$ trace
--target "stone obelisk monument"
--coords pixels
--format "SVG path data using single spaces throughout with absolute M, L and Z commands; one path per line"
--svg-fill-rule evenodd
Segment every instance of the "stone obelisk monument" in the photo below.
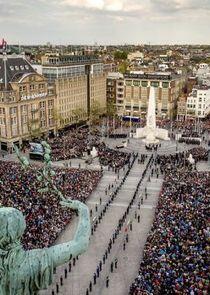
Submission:
M 147 114 L 146 119 L 146 126 L 143 128 L 137 128 L 136 133 L 133 138 L 144 138 L 143 141 L 144 141 L 146 145 L 157 144 L 159 141 L 159 139 L 165 140 L 169 140 L 168 133 L 169 132 L 165 129 L 157 128 L 156 125 L 156 115 L 155 111 L 156 107 L 155 98 L 155 91 L 154 87 L 150 87 L 150 93 L 149 97 Z

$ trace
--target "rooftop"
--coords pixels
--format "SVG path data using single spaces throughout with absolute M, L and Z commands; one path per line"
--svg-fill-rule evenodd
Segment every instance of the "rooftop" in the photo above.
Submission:
M 171 80 L 175 78 L 175 77 L 179 77 L 179 75 L 175 75 L 170 72 L 155 72 L 151 73 L 127 73 L 123 76 L 126 78 L 135 79 L 139 79 L 152 80 L 150 79 L 159 80 Z
M 56 56 L 51 56 L 47 57 L 46 55 L 46 60 L 43 60 L 43 65 L 46 66 L 58 66 L 65 65 L 82 64 L 87 64 L 98 63 L 102 62 L 102 60 L 95 56 L 89 55 L 66 55 L 58 56 L 54 55 Z
M 118 79 L 123 78 L 123 74 L 119 72 L 109 72 L 107 78 L 110 79 Z
M 14 55 L 16 56 L 6 55 L 0 55 L 0 83 L 5 83 L 5 69 L 6 71 L 6 79 L 7 83 L 8 83 L 16 81 L 22 77 L 23 75 L 31 73 L 36 73 L 35 71 L 26 59 L 25 60 L 23 56 Z

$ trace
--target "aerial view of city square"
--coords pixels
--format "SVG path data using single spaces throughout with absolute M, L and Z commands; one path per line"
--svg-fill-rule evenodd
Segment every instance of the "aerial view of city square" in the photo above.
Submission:
M 210 229 L 209 225 L 210 187 L 210 0 L 0 0 L 0 295 L 210 295 Z

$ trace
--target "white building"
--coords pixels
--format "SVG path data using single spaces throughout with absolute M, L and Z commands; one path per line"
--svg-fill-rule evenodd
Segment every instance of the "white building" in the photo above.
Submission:
M 158 67 L 160 71 L 165 71 L 169 69 L 167 68 L 169 68 L 167 64 L 159 64 Z
M 144 56 L 145 55 L 141 52 L 140 51 L 136 51 L 136 52 L 129 53 L 127 57 L 128 61 L 131 61 L 129 62 L 136 60 L 143 60 Z
M 209 65 L 205 63 L 201 63 L 199 66 L 199 67 L 196 73 L 196 78 L 197 76 L 199 83 L 200 81 L 203 85 L 207 85 L 208 86 L 210 74 L 210 67 Z
M 187 97 L 187 105 L 186 112 L 188 117 L 204 118 L 208 115 L 210 107 L 210 87 L 206 86 L 197 86 L 192 89 L 192 93 Z

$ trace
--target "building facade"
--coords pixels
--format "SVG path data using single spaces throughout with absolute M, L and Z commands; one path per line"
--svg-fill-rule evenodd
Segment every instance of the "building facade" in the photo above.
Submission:
M 53 117 L 55 98 L 55 89 L 49 86 L 46 79 L 42 75 L 37 74 L 25 58 L 20 56 L 10 56 L 5 54 L 0 57 L 0 141 L 1 149 L 4 150 L 12 151 L 13 144 L 20 146 L 25 139 L 31 139 L 35 137 L 54 132 L 55 126 Z
M 120 93 L 122 97 L 118 97 L 116 101 L 117 109 L 119 115 L 128 115 L 141 117 L 145 117 L 147 110 L 148 103 L 149 97 L 149 91 L 151 86 L 155 87 L 156 101 L 156 113 L 158 117 L 163 118 L 168 118 L 172 119 L 176 116 L 177 106 L 177 101 L 182 89 L 184 82 L 184 78 L 180 76 L 174 76 L 170 73 L 136 73 L 125 74 L 123 84 L 123 91 Z
M 185 96 L 181 96 L 178 101 L 177 106 L 177 120 L 185 120 L 187 111 L 187 98 Z
M 107 102 L 111 102 L 116 103 L 116 101 L 119 97 L 120 100 L 121 96 L 120 97 L 119 93 L 121 90 L 121 89 L 119 90 L 120 82 L 122 82 L 121 86 L 125 85 L 123 83 L 123 74 L 122 74 L 118 72 L 110 72 L 109 74 L 108 72 L 107 79 L 106 89 L 107 93 Z M 123 89 L 122 90 L 123 92 Z
M 80 56 L 70 55 L 68 56 L 45 56 L 42 61 L 43 63 L 43 74 L 47 79 L 50 84 L 55 85 L 56 93 L 56 111 L 59 124 L 59 129 L 63 127 L 86 120 L 89 116 L 92 108 L 95 104 L 99 105 L 102 111 L 106 109 L 106 74 L 104 71 L 103 63 L 94 56 Z
M 187 98 L 187 102 L 186 113 L 187 117 L 201 118 L 205 118 L 209 113 L 210 103 L 210 87 L 208 86 L 195 86 L 190 94 Z

